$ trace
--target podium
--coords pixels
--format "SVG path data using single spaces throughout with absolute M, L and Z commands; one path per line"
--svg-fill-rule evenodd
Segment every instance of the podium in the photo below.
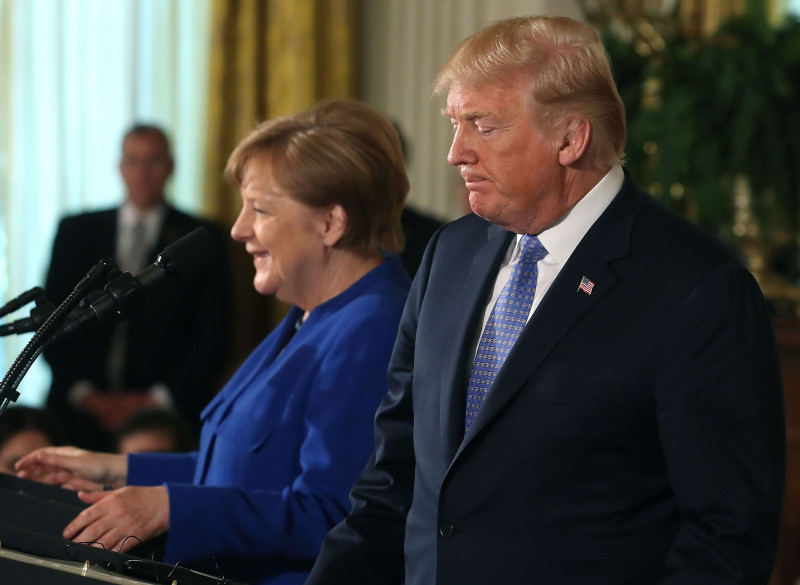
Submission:
M 75 492 L 22 479 L 0 472 L 0 582 L 4 585 L 28 585 L 32 583 L 46 583 L 50 585 L 97 585 L 101 583 L 117 583 L 121 585 L 150 585 L 154 583 L 176 585 L 240 585 L 228 579 L 205 574 L 184 567 L 165 564 L 154 559 L 156 548 L 149 542 L 137 547 L 129 554 L 112 551 L 91 545 L 72 542 L 61 537 L 62 530 L 86 505 L 78 499 Z
M 63 528 L 87 506 L 77 497 L 77 493 L 59 488 L 22 479 L 0 472 L 0 524 L 16 527 L 24 527 L 46 535 L 60 536 Z

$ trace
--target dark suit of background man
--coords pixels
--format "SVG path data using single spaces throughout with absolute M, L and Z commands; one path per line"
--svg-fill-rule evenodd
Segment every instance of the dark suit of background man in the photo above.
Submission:
M 603 48 L 591 29 L 571 19 L 535 17 L 498 22 L 464 41 L 438 75 L 436 89 L 448 93 L 445 113 L 455 128 L 448 162 L 460 168 L 474 213 L 445 226 L 430 243 L 407 304 L 390 367 L 390 389 L 377 414 L 375 454 L 352 490 L 354 509 L 329 535 L 308 584 L 590 585 L 767 584 L 775 557 L 784 482 L 784 425 L 781 381 L 770 320 L 757 283 L 723 246 L 685 220 L 667 211 L 636 187 L 620 166 L 625 137 L 624 114 Z M 536 235 L 548 254 L 536 263 L 538 279 L 531 315 L 465 435 L 465 399 L 475 353 L 488 313 L 516 261 L 519 234 Z
M 51 345 L 44 354 L 53 372 L 53 381 L 46 405 L 61 415 L 78 444 L 92 449 L 107 448 L 108 433 L 116 429 L 130 415 L 145 407 L 173 408 L 195 427 L 199 425 L 199 412 L 212 395 L 228 346 L 228 320 L 229 270 L 226 262 L 209 262 L 202 274 L 190 275 L 177 283 L 171 283 L 150 295 L 146 304 L 125 323 L 95 327 Z M 158 127 L 139 125 L 128 131 L 123 139 L 120 169 L 127 193 L 120 208 L 79 214 L 62 220 L 57 232 L 45 288 L 49 299 L 60 303 L 84 275 L 101 257 L 113 257 L 121 270 L 135 274 L 155 260 L 158 252 L 196 228 L 204 225 L 218 235 L 223 259 L 225 242 L 221 229 L 182 212 L 164 202 L 163 188 L 174 167 L 167 137 Z
M 401 218 L 401 224 L 404 236 L 404 247 L 400 255 L 401 262 L 409 276 L 413 279 L 421 263 L 427 245 L 433 235 L 443 224 L 442 222 L 432 216 L 418 210 L 406 203 L 403 208 Z M 393 121 L 393 125 L 399 136 L 404 157 L 407 165 L 410 159 L 409 145 L 403 129 L 398 122 Z
M 401 223 L 405 240 L 404 248 L 400 254 L 401 263 L 412 280 L 421 263 L 425 250 L 430 239 L 433 235 L 443 224 L 437 219 L 406 204 L 402 210 Z

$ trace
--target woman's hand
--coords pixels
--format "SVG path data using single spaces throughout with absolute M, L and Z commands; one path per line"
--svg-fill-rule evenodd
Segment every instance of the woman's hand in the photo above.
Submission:
M 133 486 L 111 491 L 90 493 L 79 492 L 79 499 L 92 505 L 80 513 L 63 531 L 64 538 L 84 543 L 100 543 L 108 550 L 126 552 L 141 542 L 149 540 L 166 532 L 169 526 L 169 500 L 166 486 L 148 487 Z
M 17 461 L 15 468 L 19 477 L 74 490 L 93 491 L 101 490 L 105 486 L 119 487 L 125 485 L 127 478 L 127 456 L 87 451 L 79 448 L 67 446 L 68 447 L 47 447 L 36 450 Z

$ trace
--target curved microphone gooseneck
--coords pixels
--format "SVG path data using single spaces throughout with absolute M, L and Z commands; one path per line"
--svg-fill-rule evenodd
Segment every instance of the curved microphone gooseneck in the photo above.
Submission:
M 105 276 L 115 264 L 108 258 L 103 258 L 94 266 L 67 297 L 44 322 L 29 341 L 17 357 L 0 383 L 0 416 L 4 411 L 10 402 L 19 399 L 18 385 L 32 364 L 41 352 L 48 341 L 51 332 L 60 325 L 70 312 L 91 289 L 99 279 Z

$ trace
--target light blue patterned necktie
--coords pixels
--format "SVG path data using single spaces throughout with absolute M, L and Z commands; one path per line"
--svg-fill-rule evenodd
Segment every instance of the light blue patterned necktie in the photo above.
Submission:
M 472 371 L 469 379 L 466 402 L 465 433 L 468 431 L 501 367 L 527 321 L 534 298 L 538 273 L 537 262 L 548 253 L 536 236 L 523 235 L 520 241 L 520 258 L 513 267 L 508 281 L 502 290 L 491 312 L 479 342 Z

